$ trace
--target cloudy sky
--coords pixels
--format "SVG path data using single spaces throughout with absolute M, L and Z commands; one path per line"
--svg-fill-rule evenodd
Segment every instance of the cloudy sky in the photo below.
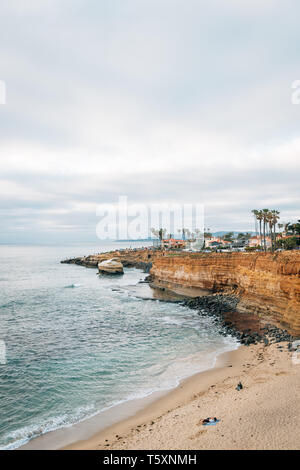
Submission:
M 250 209 L 266 207 L 280 209 L 283 222 L 300 218 L 300 134 L 300 105 L 292 104 L 292 83 L 300 79 L 299 45 L 300 41 L 300 5 L 298 0 L 242 0 L 11 0 L 1 3 L 0 32 L 0 79 L 6 83 L 6 104 L 0 106 L 0 242 L 61 241 L 87 241 L 96 239 L 97 205 L 104 203 L 115 203 L 119 195 L 127 195 L 129 203 L 200 203 L 205 205 L 205 225 L 213 230 L 254 230 Z

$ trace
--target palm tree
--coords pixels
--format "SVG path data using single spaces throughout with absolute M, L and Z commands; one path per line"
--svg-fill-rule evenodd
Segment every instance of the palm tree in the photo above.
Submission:
M 273 225 L 274 231 L 273 249 L 274 250 L 276 250 L 276 226 L 280 217 L 280 212 L 277 210 L 272 210 L 271 213 L 272 227 Z
M 273 222 L 273 216 L 271 211 L 267 211 L 269 212 L 266 215 L 266 219 L 267 227 L 269 231 L 269 235 L 271 239 L 271 246 L 273 252 L 273 236 L 272 232 Z
M 285 232 L 288 233 L 291 229 L 291 223 L 289 222 L 285 224 Z
M 256 237 L 258 234 L 257 226 L 258 216 L 258 210 L 254 209 L 251 211 L 254 217 L 255 223 L 255 227 Z
M 166 232 L 166 229 L 160 228 L 158 232 L 159 234 L 159 238 L 161 242 L 162 240 L 165 236 Z
M 267 228 L 269 212 L 270 212 L 269 209 L 262 209 L 262 213 L 263 229 L 263 235 L 264 247 L 264 251 L 266 251 L 266 228 Z
M 159 238 L 159 231 L 154 228 L 151 228 L 151 233 L 157 238 Z
M 210 228 L 204 228 L 204 238 L 208 238 L 212 237 L 212 233 L 210 233 Z
M 151 231 L 154 236 L 160 240 L 160 245 L 162 245 L 162 241 L 165 236 L 166 233 L 166 229 L 160 228 L 159 230 L 152 228 L 151 227 Z
M 191 234 L 192 235 L 189 229 L 187 228 L 183 228 L 181 229 L 182 235 L 182 239 L 185 240 L 187 239 L 185 238 L 190 238 Z
M 284 227 L 285 227 L 285 231 L 287 235 L 289 234 L 294 236 L 296 235 L 300 235 L 300 219 L 298 219 L 296 223 L 292 223 L 290 222 L 286 223 Z
M 261 210 L 255 210 L 257 209 L 253 210 L 252 211 L 256 219 L 259 223 L 259 228 L 260 242 L 261 250 L 263 245 L 262 236 L 262 227 L 263 215 Z
M 252 210 L 253 215 L 254 213 L 255 227 L 255 235 L 258 236 L 258 222 L 257 215 L 258 211 L 256 210 Z
M 277 210 L 261 209 L 263 210 L 252 210 L 253 215 L 259 223 L 259 231 L 261 243 L 261 246 L 265 252 L 267 248 L 266 245 L 266 235 L 269 235 L 271 239 L 272 251 L 276 250 L 276 227 L 277 223 L 280 218 L 280 212 Z M 283 223 L 278 225 L 279 227 L 283 227 Z M 286 228 L 288 228 L 291 226 L 287 223 Z

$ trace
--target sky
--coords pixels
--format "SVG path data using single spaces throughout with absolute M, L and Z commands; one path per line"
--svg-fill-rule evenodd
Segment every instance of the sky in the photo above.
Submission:
M 1 5 L 0 26 L 0 78 L 6 86 L 6 104 L 0 104 L 0 243 L 70 242 L 95 241 L 98 220 L 97 209 L 101 204 L 115 204 L 119 196 L 126 196 L 129 204 L 204 204 L 206 226 L 212 230 L 255 230 L 251 209 L 267 208 L 280 210 L 282 223 L 299 219 L 300 193 L 300 104 L 292 98 L 300 76 L 299 48 L 300 38 L 300 5 L 298 0 L 209 0 L 22 0 L 11 0 Z

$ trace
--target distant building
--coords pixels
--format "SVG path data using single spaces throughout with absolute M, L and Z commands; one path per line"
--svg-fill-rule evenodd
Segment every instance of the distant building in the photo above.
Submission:
M 250 238 L 248 244 L 249 247 L 256 247 L 261 246 L 261 242 L 264 247 L 264 239 L 261 240 L 260 236 L 254 236 Z M 271 248 L 272 246 L 272 242 L 271 238 L 267 236 L 265 239 L 266 241 L 266 246 L 267 248 Z
M 278 234 L 276 238 L 278 239 L 276 240 L 281 239 L 283 239 L 296 238 L 294 237 L 299 238 L 300 236 L 300 235 L 297 234 L 293 235 L 288 235 Z
M 198 234 L 196 238 L 195 239 L 190 241 L 189 244 L 188 248 L 189 248 L 193 251 L 199 251 L 203 249 L 204 245 L 204 234 Z
M 221 242 L 221 238 L 219 237 L 211 237 L 209 238 L 205 238 L 205 248 L 211 248 L 211 247 L 219 245 Z
M 161 246 L 166 249 L 184 249 L 186 246 L 186 241 L 181 239 L 176 239 L 171 238 L 167 239 L 163 239 L 161 243 Z
M 225 247 L 230 247 L 232 244 L 232 242 L 221 239 L 223 238 L 217 237 L 212 237 L 208 238 L 205 238 L 205 248 L 211 248 L 220 246 Z
M 226 247 L 230 247 L 232 244 L 232 242 L 224 240 L 221 240 L 221 242 L 222 246 Z

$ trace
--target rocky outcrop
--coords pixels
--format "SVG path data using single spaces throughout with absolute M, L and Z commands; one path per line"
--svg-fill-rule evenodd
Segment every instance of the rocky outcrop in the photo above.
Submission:
M 258 315 L 252 314 L 248 311 L 245 313 L 237 313 L 237 307 L 240 299 L 234 295 L 217 293 L 185 300 L 184 304 L 193 309 L 197 310 L 199 316 L 208 316 L 212 319 L 215 326 L 219 328 L 219 333 L 223 336 L 228 336 L 235 337 L 244 345 L 249 346 L 253 344 L 262 343 L 266 346 L 273 343 L 289 342 L 288 349 L 292 349 L 292 343 L 296 338 L 289 334 L 287 330 L 280 328 L 262 320 Z M 282 346 L 277 347 L 282 348 Z
M 123 274 L 124 272 L 123 266 L 121 262 L 116 258 L 112 258 L 98 263 L 98 269 L 100 274 Z
M 175 290 L 179 288 L 184 288 L 184 295 L 197 296 L 216 292 L 236 295 L 239 300 L 237 307 L 238 312 L 254 314 L 268 321 L 274 321 L 289 329 L 294 334 L 300 334 L 300 252 L 296 251 L 272 253 L 203 253 L 160 252 L 146 249 L 125 249 L 62 261 L 63 263 L 76 264 L 96 268 L 102 261 L 117 257 L 124 267 L 136 267 L 150 273 L 150 278 L 154 286 Z
M 240 300 L 237 306 L 238 311 L 254 313 L 264 318 L 273 319 L 294 333 L 300 334 L 300 252 L 294 251 L 276 253 L 185 253 L 163 254 L 157 257 L 150 272 L 152 281 L 155 285 L 173 288 L 179 285 L 202 289 L 206 291 L 217 292 L 234 293 Z
M 157 253 L 153 250 L 145 249 L 130 249 L 118 250 L 87 256 L 68 259 L 61 261 L 61 263 L 70 264 L 75 264 L 86 267 L 97 268 L 99 263 L 103 261 L 108 260 L 114 258 L 118 258 L 124 267 L 134 267 L 140 269 L 148 273 L 152 267 L 152 263 Z

